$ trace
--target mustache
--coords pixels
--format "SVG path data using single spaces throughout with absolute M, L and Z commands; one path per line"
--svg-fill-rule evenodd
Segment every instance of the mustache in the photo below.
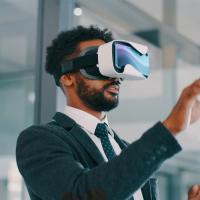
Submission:
M 118 80 L 114 81 L 105 85 L 103 88 L 104 89 L 110 88 L 109 87 L 114 85 L 118 86 L 122 83 Z

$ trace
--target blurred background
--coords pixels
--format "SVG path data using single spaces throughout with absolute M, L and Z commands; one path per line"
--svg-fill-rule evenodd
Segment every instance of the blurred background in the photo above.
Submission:
M 118 39 L 124 39 L 139 42 L 148 46 L 150 50 L 151 74 L 149 80 L 132 82 L 126 81 L 121 85 L 120 103 L 118 108 L 108 114 L 113 128 L 124 138 L 130 142 L 136 140 L 150 127 L 159 120 L 164 120 L 170 112 L 182 89 L 194 80 L 200 77 L 200 39 L 199 35 L 200 29 L 200 0 L 194 0 L 100 0 L 0 0 L 0 130 L 0 200 L 29 200 L 25 186 L 16 166 L 15 159 L 15 148 L 17 137 L 23 129 L 35 123 L 44 123 L 50 120 L 56 110 L 63 112 L 65 100 L 61 91 L 55 87 L 53 79 L 45 73 L 44 68 L 46 48 L 54 37 L 61 31 L 70 29 L 79 24 L 86 26 L 93 25 L 110 29 Z M 183 151 L 173 158 L 167 161 L 155 175 L 158 177 L 161 200 L 186 200 L 187 189 L 193 184 L 200 183 L 200 123 L 199 121 L 177 138 L 183 147 Z

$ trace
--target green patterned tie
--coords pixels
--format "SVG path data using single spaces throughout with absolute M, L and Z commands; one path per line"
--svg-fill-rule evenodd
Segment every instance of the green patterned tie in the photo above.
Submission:
M 108 159 L 109 160 L 116 156 L 116 154 L 112 146 L 108 136 L 109 131 L 108 130 L 108 126 L 104 123 L 98 123 L 96 128 L 95 131 L 95 135 L 99 138 L 100 138 L 102 146 L 106 156 Z

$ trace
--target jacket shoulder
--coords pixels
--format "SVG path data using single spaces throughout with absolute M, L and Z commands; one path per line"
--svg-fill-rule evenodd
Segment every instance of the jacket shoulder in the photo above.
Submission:
M 23 130 L 19 135 L 17 139 L 17 149 L 22 146 L 30 144 L 40 145 L 40 146 L 44 144 L 53 144 L 64 145 L 64 142 L 66 145 L 66 139 L 70 137 L 71 138 L 70 134 L 67 134 L 68 131 L 66 130 L 62 127 L 53 122 L 50 122 L 50 123 L 39 125 L 33 125 Z
M 62 133 L 64 131 L 69 131 L 67 130 L 66 130 L 62 127 L 57 124 L 56 122 L 52 121 L 46 124 L 38 125 L 32 125 L 25 129 L 19 134 L 18 138 L 25 136 L 37 135 L 37 134 L 41 135 L 43 134 L 47 135 L 45 134 L 51 135 L 51 134 L 55 135 L 61 131 L 62 129 Z

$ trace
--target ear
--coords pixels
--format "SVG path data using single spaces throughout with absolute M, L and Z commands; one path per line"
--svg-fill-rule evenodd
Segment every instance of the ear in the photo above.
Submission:
M 59 81 L 60 81 L 60 83 L 64 86 L 68 87 L 72 85 L 73 85 L 74 81 L 74 77 L 69 73 L 69 74 L 62 75 Z

